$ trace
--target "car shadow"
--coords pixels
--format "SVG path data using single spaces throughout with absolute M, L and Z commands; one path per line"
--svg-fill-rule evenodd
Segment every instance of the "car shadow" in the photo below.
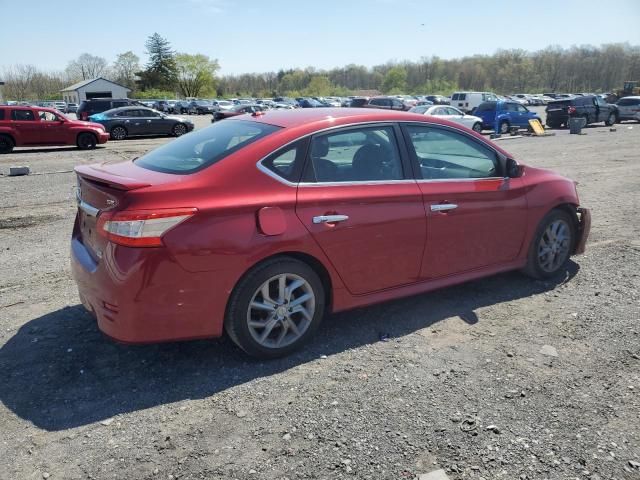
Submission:
M 404 336 L 433 325 L 450 317 L 459 317 L 471 327 L 480 321 L 474 311 L 482 307 L 511 301 L 549 291 L 574 277 L 580 268 L 571 261 L 566 270 L 554 281 L 534 281 L 516 272 L 507 273 L 420 295 L 388 302 L 383 304 L 328 316 L 314 339 L 302 350 L 282 359 L 262 361 L 249 358 L 226 339 L 207 340 L 139 346 L 117 344 L 100 333 L 93 318 L 79 305 L 64 308 L 26 322 L 0 349 L 0 401 L 18 416 L 45 430 L 56 431 L 85 425 L 135 411 L 182 400 L 204 398 L 257 378 L 267 377 L 308 362 L 361 346 Z
M 73 151 L 82 151 L 78 147 L 74 146 L 65 146 L 63 147 L 17 147 L 10 153 L 13 154 L 42 153 L 60 152 Z M 84 150 L 85 151 L 101 150 L 106 147 L 103 145 L 97 145 L 94 149 Z

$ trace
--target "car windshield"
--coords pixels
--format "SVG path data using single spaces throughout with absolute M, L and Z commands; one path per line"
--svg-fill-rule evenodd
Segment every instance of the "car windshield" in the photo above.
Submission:
M 496 109 L 496 102 L 483 102 L 477 107 L 476 112 L 493 111 Z
M 138 166 L 163 173 L 186 174 L 192 173 L 212 165 L 240 149 L 278 130 L 280 127 L 267 124 L 249 121 L 226 121 L 216 123 L 209 127 L 183 136 L 157 149 L 153 150 L 135 161 Z

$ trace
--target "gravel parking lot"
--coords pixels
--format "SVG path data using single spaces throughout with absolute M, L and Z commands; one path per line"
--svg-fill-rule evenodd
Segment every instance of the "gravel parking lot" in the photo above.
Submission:
M 450 479 L 640 479 L 640 164 L 640 124 L 624 123 L 614 130 L 601 126 L 587 127 L 582 135 L 570 135 L 565 129 L 550 137 L 501 140 L 501 144 L 523 163 L 554 169 L 578 181 L 582 204 L 592 208 L 594 222 L 586 255 L 575 257 L 564 277 L 556 282 L 536 282 L 514 272 L 419 296 L 327 317 L 314 341 L 305 350 L 282 360 L 259 362 L 247 358 L 226 339 L 144 346 L 121 346 L 104 337 L 79 303 L 70 273 L 68 247 L 75 210 L 73 166 L 80 164 L 132 159 L 172 138 L 149 138 L 112 142 L 89 152 L 70 148 L 19 149 L 0 158 L 0 171 L 6 173 L 11 165 L 30 165 L 33 175 L 0 179 L 0 478 L 13 479 L 327 479 L 332 478 L 401 479 L 443 468 Z M 211 116 L 193 117 L 198 128 L 207 125 Z

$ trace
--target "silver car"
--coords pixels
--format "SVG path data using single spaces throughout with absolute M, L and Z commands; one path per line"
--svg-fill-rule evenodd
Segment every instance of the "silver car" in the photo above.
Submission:
M 640 121 L 640 96 L 630 96 L 619 99 L 616 104 L 618 108 L 618 112 L 619 114 L 618 118 L 620 121 L 625 120 L 633 120 Z
M 452 122 L 460 124 L 479 133 L 482 131 L 482 119 L 476 116 L 466 114 L 454 107 L 442 105 L 422 105 L 411 108 L 408 112 L 434 116 L 445 119 Z

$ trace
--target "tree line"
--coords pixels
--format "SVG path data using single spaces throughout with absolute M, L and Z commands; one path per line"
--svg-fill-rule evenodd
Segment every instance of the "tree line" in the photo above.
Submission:
M 103 76 L 131 88 L 135 98 L 214 97 L 251 97 L 347 95 L 362 90 L 377 90 L 384 93 L 449 94 L 455 90 L 493 91 L 500 94 L 554 92 L 608 92 L 620 89 L 624 80 L 640 80 L 640 47 L 627 44 L 607 44 L 599 46 L 549 47 L 533 52 L 517 49 L 498 50 L 493 55 L 481 55 L 452 59 L 443 59 L 436 56 L 422 58 L 418 61 L 391 62 L 371 67 L 352 64 L 327 70 L 319 70 L 312 67 L 284 70 L 273 72 L 218 76 L 219 63 L 204 54 L 175 53 L 168 40 L 155 33 L 145 43 L 148 61 L 143 68 L 137 55 L 130 51 L 118 55 L 111 65 L 106 59 L 86 53 L 69 63 L 63 72 L 43 72 L 32 65 L 14 65 L 3 72 L 5 98 L 22 100 L 59 98 L 61 89 L 80 80 Z

